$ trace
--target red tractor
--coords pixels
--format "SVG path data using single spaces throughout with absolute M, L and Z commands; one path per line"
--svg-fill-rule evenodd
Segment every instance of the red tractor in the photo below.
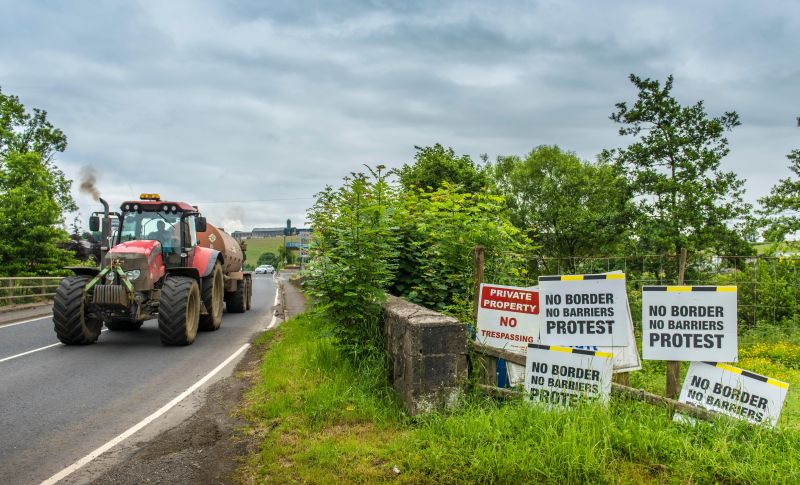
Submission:
M 100 198 L 104 207 L 101 267 L 70 267 L 75 274 L 62 280 L 54 296 L 53 319 L 57 338 L 66 345 L 82 345 L 96 342 L 104 323 L 110 331 L 138 330 L 144 321 L 157 317 L 161 342 L 165 345 L 188 345 L 194 341 L 198 330 L 216 331 L 221 325 L 224 305 L 229 313 L 241 313 L 249 310 L 252 293 L 252 274 L 243 272 L 244 250 L 230 235 L 207 223 L 196 207 L 183 202 L 163 202 L 157 194 L 141 194 L 141 200 L 123 202 L 120 213 L 109 213 L 108 204 Z M 100 230 L 100 216 L 96 212 L 90 219 L 90 230 Z M 116 232 L 112 234 L 111 216 L 118 218 Z

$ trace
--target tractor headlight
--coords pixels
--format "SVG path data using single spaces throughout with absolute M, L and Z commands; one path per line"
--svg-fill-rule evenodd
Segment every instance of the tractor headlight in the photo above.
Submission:
M 107 286 L 113 284 L 114 277 L 114 273 L 113 272 L 109 272 L 106 276 L 105 278 Z
M 140 276 L 141 272 L 138 268 L 134 270 L 130 270 L 125 273 L 127 277 L 130 281 L 135 281 Z

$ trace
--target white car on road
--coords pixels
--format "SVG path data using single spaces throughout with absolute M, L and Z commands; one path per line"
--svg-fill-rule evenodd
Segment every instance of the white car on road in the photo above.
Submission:
M 272 265 L 263 265 L 258 267 L 254 270 L 255 274 L 272 274 L 276 271 Z

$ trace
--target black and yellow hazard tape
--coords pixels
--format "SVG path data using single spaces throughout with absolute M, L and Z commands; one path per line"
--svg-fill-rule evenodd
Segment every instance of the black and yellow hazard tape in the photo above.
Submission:
M 641 291 L 654 291 L 677 292 L 737 292 L 737 286 L 643 286 Z
M 598 274 L 576 275 L 566 275 L 544 276 L 539 276 L 539 281 L 578 281 L 601 280 L 624 280 L 626 276 L 622 273 L 614 273 L 610 274 Z
M 733 373 L 738 374 L 784 389 L 788 389 L 789 385 L 788 383 L 764 376 L 730 365 L 724 363 L 706 362 L 702 363 L 713 366 Z
M 612 358 L 613 354 L 609 352 L 596 351 L 592 351 L 583 349 L 578 349 L 567 347 L 543 345 L 530 343 L 528 346 L 530 348 L 560 352 L 578 354 L 582 355 L 595 356 L 605 358 Z

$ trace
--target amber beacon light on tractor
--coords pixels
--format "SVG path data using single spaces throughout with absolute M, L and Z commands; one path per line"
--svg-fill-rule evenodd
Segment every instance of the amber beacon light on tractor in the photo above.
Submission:
M 100 199 L 105 209 L 90 216 L 90 231 L 102 231 L 100 267 L 69 267 L 76 274 L 61 281 L 54 298 L 53 319 L 58 340 L 67 345 L 89 344 L 97 340 L 104 324 L 111 331 L 138 330 L 146 320 L 157 318 L 161 342 L 166 345 L 187 345 L 193 342 L 199 330 L 213 331 L 221 326 L 224 308 L 229 314 L 249 311 L 252 293 L 252 275 L 242 270 L 245 257 L 243 249 L 230 235 L 208 223 L 196 207 L 184 202 L 163 201 L 158 193 L 142 193 L 139 200 L 123 201 L 118 212 L 110 213 L 107 201 Z

